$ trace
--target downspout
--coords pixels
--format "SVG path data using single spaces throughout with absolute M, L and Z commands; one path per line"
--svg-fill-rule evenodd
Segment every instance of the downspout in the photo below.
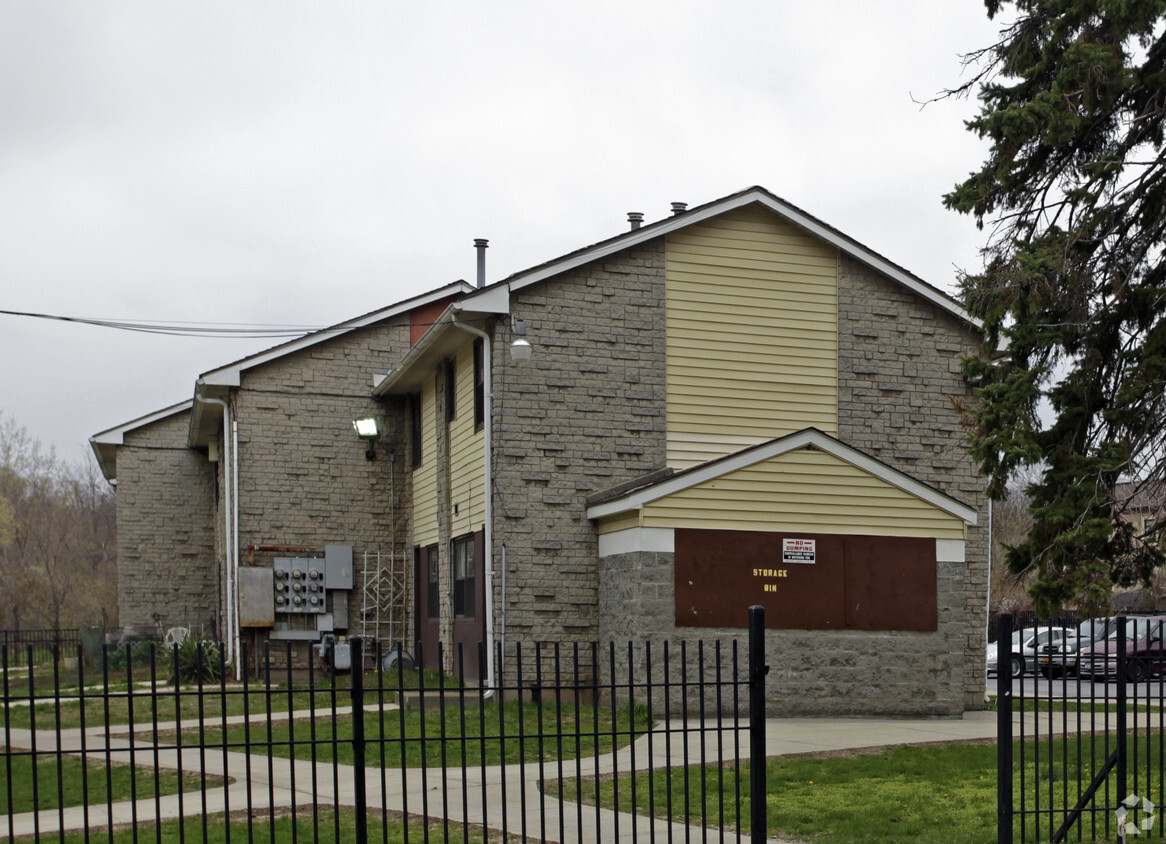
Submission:
M 492 347 L 488 333 L 478 328 L 461 322 L 456 311 L 452 316 L 452 324 L 483 340 L 483 390 L 485 406 L 483 410 L 484 452 L 484 493 L 485 523 L 484 527 L 485 567 L 485 596 L 487 673 L 491 688 L 483 697 L 492 697 L 496 683 L 494 659 L 493 555 L 492 551 L 493 527 L 492 495 L 493 489 L 492 460 Z
M 227 651 L 225 659 L 225 665 L 234 665 L 235 624 L 234 567 L 237 555 L 234 548 L 232 529 L 232 521 L 234 514 L 232 488 L 235 473 L 231 463 L 233 455 L 231 435 L 231 418 L 230 407 L 226 401 L 218 398 L 204 397 L 200 399 L 203 403 L 219 405 L 223 408 L 223 447 L 224 487 L 226 491 L 226 500 L 224 510 L 224 534 L 227 584 L 226 591 L 227 614 L 225 636 Z
M 233 567 L 236 605 L 238 601 L 239 547 L 238 527 L 239 519 L 239 458 L 237 417 L 232 422 L 232 446 L 231 451 L 233 496 L 232 494 L 233 514 L 232 520 L 233 538 L 232 545 Z M 238 613 L 236 608 L 234 623 L 234 654 L 241 654 L 240 631 Z M 241 660 L 235 660 L 235 669 L 236 681 L 241 681 L 243 668 Z

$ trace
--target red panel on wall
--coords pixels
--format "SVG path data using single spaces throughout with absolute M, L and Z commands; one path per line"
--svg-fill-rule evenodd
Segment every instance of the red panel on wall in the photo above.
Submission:
M 414 308 L 409 312 L 411 332 L 410 341 L 410 346 L 415 345 L 441 315 L 449 304 L 453 301 L 453 297 L 449 297 Z
M 935 540 L 913 538 L 682 529 L 675 531 L 675 606 L 677 626 L 745 627 L 747 606 L 759 604 L 767 608 L 767 626 L 775 628 L 830 629 L 935 630 L 937 624 Z

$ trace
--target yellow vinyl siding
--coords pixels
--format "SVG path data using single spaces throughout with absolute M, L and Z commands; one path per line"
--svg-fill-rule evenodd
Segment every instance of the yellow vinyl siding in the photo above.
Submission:
M 669 235 L 666 242 L 667 464 L 680 470 L 810 426 L 837 435 L 838 349 L 837 250 L 759 207 L 750 205 Z
M 790 452 L 645 505 L 642 520 L 643 527 L 662 528 L 699 527 L 709 529 L 750 530 L 777 532 L 799 531 L 851 535 L 879 535 L 955 539 L 966 538 L 963 520 L 830 454 L 812 449 Z
M 439 542 L 438 521 L 436 415 L 436 398 L 434 380 L 430 378 L 423 383 L 421 392 L 422 448 L 422 464 L 413 470 L 414 546 L 425 546 Z
M 631 511 L 600 519 L 597 526 L 597 534 L 607 534 L 627 529 L 635 528 L 640 526 L 640 511 Z
M 473 345 L 471 340 L 460 348 L 455 359 L 456 381 L 456 417 L 450 424 L 450 458 L 451 536 L 456 537 L 482 528 L 485 520 L 484 503 L 484 432 L 475 432 L 474 418 Z M 457 504 L 457 514 L 453 513 L 453 504 Z

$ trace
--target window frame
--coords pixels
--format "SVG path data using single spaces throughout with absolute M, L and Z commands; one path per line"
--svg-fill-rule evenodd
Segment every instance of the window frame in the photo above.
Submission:
M 438 555 L 438 546 L 434 544 L 426 547 L 427 566 L 426 599 L 427 617 L 431 620 L 436 620 L 440 618 L 439 560 Z
M 473 343 L 474 411 L 474 432 L 481 431 L 484 425 L 485 413 L 484 374 L 484 344 L 482 338 L 476 338 Z
M 410 415 L 410 442 L 412 465 L 415 468 L 423 464 L 423 429 L 422 406 L 422 394 L 418 392 L 410 395 L 411 406 Z
M 451 540 L 450 564 L 451 572 L 451 587 L 453 610 L 453 619 L 472 620 L 476 618 L 476 584 L 475 535 L 471 533 Z
M 445 380 L 445 419 L 448 424 L 456 419 L 457 409 L 456 366 L 456 359 L 448 358 L 443 361 L 443 368 Z

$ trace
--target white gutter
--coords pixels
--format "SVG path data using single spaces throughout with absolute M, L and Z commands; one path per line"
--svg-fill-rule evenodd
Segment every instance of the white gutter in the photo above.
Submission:
M 487 332 L 459 321 L 458 315 L 455 311 L 452 315 L 452 324 L 483 340 L 483 390 L 485 406 L 483 410 L 484 448 L 485 523 L 484 527 L 486 644 L 487 672 L 491 688 L 484 697 L 492 697 L 496 684 L 494 659 L 493 580 L 494 576 L 492 546 L 493 535 L 492 494 L 493 487 L 492 468 L 492 349 L 490 337 Z
M 237 493 L 237 472 L 232 465 L 234 451 L 232 447 L 230 406 L 225 400 L 211 397 L 200 397 L 199 401 L 209 404 L 215 404 L 223 407 L 223 447 L 224 487 L 226 491 L 226 498 L 224 510 L 224 533 L 227 583 L 226 588 L 226 621 L 225 638 L 227 649 L 225 665 L 234 665 L 236 633 L 235 603 L 235 567 L 237 563 L 232 526 L 233 519 L 237 519 L 236 512 L 233 508 L 233 492 Z M 233 490 L 232 482 L 236 482 Z

